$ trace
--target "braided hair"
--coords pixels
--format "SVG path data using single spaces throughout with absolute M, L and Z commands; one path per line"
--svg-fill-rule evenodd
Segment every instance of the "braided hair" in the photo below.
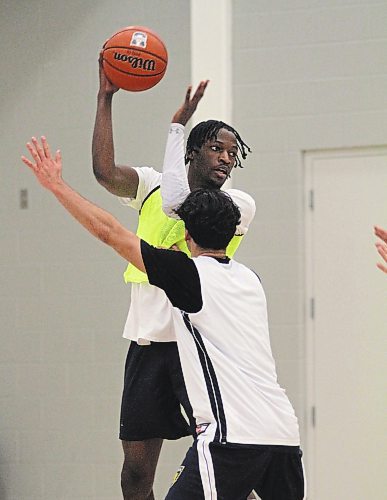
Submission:
M 247 152 L 252 152 L 248 145 L 244 142 L 238 132 L 231 126 L 221 121 L 215 120 L 208 120 L 199 123 L 193 128 L 188 136 L 185 159 L 185 164 L 188 164 L 190 155 L 196 150 L 201 148 L 207 141 L 216 140 L 219 129 L 225 129 L 233 133 L 237 141 L 238 152 L 244 160 L 247 156 Z M 241 160 L 238 153 L 236 160 L 235 167 L 242 167 Z

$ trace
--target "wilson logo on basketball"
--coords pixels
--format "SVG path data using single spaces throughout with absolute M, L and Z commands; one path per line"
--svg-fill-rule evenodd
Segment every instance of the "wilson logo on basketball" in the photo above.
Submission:
M 123 54 L 118 52 L 114 52 L 114 59 L 117 60 L 129 63 L 133 69 L 140 68 L 146 71 L 155 71 L 155 60 L 149 59 L 144 59 L 140 57 Z

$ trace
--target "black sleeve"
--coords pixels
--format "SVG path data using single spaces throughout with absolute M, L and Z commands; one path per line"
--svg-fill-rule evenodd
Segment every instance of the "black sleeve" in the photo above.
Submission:
M 194 262 L 187 255 L 182 252 L 164 249 L 158 249 L 141 240 L 141 250 L 144 263 L 150 284 L 154 285 L 164 290 L 173 306 L 177 307 L 188 313 L 194 313 L 200 311 L 202 307 L 202 301 L 200 280 L 198 272 Z

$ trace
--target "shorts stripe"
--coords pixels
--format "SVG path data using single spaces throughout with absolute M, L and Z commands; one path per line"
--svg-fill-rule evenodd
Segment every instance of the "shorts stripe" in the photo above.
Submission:
M 197 444 L 198 459 L 199 465 L 199 469 L 204 495 L 204 500 L 217 500 L 217 494 L 214 469 L 213 462 L 210 450 L 209 445 L 210 440 L 203 438 L 205 439 L 199 437 Z
M 306 500 L 307 498 L 307 482 L 305 470 L 303 459 L 301 458 L 302 469 L 303 473 L 304 487 L 304 493 L 303 500 Z

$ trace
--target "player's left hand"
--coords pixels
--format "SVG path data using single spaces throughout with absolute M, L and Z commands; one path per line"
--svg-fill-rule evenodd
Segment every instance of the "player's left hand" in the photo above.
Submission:
M 184 102 L 175 114 L 172 119 L 172 123 L 179 123 L 185 126 L 189 120 L 191 118 L 204 94 L 207 86 L 210 80 L 202 80 L 199 84 L 192 98 L 191 97 L 192 90 L 192 86 L 189 86 L 187 90 Z
M 49 146 L 44 135 L 41 139 L 41 145 L 35 137 L 32 137 L 31 142 L 28 142 L 26 146 L 34 161 L 30 161 L 27 157 L 23 156 L 21 158 L 24 163 L 31 169 L 41 185 L 47 189 L 51 190 L 55 188 L 55 186 L 63 183 L 62 176 L 62 165 L 61 154 L 59 150 L 56 151 L 55 157 L 52 157 Z
M 387 231 L 382 228 L 378 226 L 374 226 L 374 232 L 376 236 L 380 238 L 381 241 L 376 242 L 375 245 L 379 254 L 387 264 Z M 377 263 L 377 267 L 385 273 L 387 273 L 387 266 L 381 263 Z

